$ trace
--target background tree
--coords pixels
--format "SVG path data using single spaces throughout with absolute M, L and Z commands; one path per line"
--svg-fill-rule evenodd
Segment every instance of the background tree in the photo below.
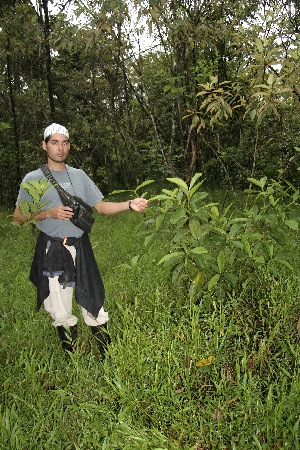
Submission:
M 178 176 L 188 181 L 196 171 L 204 173 L 208 184 L 213 188 L 244 189 L 246 177 L 266 175 L 270 177 L 285 176 L 295 183 L 298 175 L 294 147 L 299 146 L 299 39 L 298 34 L 299 12 L 297 2 L 275 0 L 234 2 L 229 0 L 220 2 L 202 1 L 143 1 L 79 2 L 54 5 L 51 0 L 42 0 L 35 4 L 27 0 L 6 0 L 1 6 L 0 40 L 3 51 L 0 55 L 1 72 L 0 79 L 1 92 L 0 109 L 1 205 L 13 204 L 21 176 L 45 159 L 40 147 L 41 134 L 46 123 L 55 120 L 69 127 L 72 137 L 72 161 L 86 170 L 106 194 L 115 188 L 130 188 L 148 178 L 163 179 L 167 176 Z M 141 47 L 146 28 L 151 36 L 147 49 Z M 77 20 L 71 20 L 66 4 L 71 6 Z
M 24 159 L 31 165 L 35 159 L 32 153 L 32 131 L 37 129 L 36 119 L 39 108 L 36 98 L 41 92 L 42 67 L 40 63 L 42 50 L 40 29 L 35 19 L 35 15 L 30 5 L 22 2 L 8 1 L 1 6 L 0 39 L 2 51 L 0 59 L 1 63 L 1 139 L 0 143 L 1 161 L 1 195 L 4 203 L 11 203 L 15 197 L 20 182 L 24 167 Z M 34 114 L 29 113 L 34 110 Z

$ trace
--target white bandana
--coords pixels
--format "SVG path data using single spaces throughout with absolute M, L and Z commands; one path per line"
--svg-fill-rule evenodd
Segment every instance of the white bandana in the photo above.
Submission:
M 54 123 L 53 123 L 47 127 L 44 132 L 44 140 L 53 134 L 60 134 L 64 135 L 69 138 L 69 133 L 67 129 L 61 125 Z

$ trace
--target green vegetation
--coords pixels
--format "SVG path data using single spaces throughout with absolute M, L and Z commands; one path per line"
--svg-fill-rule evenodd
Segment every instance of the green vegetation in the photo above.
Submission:
M 1 0 L 0 5 L 0 171 L 0 207 L 7 208 L 14 204 L 18 188 L 25 174 L 44 163 L 45 153 L 41 146 L 43 129 L 51 122 L 62 123 L 70 131 L 71 149 L 69 164 L 83 169 L 101 188 L 106 195 L 114 189 L 132 188 L 148 178 L 163 182 L 166 177 L 179 177 L 189 182 L 197 171 L 203 173 L 211 189 L 226 189 L 245 190 L 247 178 L 277 178 L 278 173 L 297 185 L 300 141 L 299 118 L 300 80 L 300 15 L 299 0 L 196 0 L 159 0 L 61 1 Z
M 27 220 L 23 224 L 27 223 L 28 224 L 35 224 L 34 217 L 40 210 L 44 209 L 48 206 L 48 202 L 43 202 L 42 199 L 48 190 L 53 187 L 49 184 L 47 178 L 43 178 L 38 182 L 30 179 L 28 183 L 21 183 L 21 187 L 28 192 L 31 196 L 32 200 L 24 200 L 20 199 L 18 203 L 18 207 L 23 215 Z
M 300 290 L 298 272 L 299 260 L 297 219 L 297 192 L 293 187 L 270 183 L 265 179 L 252 181 L 257 190 L 248 206 L 239 198 L 238 210 L 215 194 L 204 195 L 198 174 L 190 185 L 183 184 L 182 180 L 171 179 L 169 183 L 176 189 L 165 189 L 159 201 L 153 201 L 145 216 L 130 213 L 109 217 L 97 216 L 91 238 L 106 287 L 106 308 L 110 314 L 109 328 L 112 338 L 107 359 L 101 362 L 89 329 L 81 321 L 78 349 L 74 355 L 65 355 L 49 318 L 44 311 L 35 312 L 35 291 L 28 279 L 36 232 L 28 227 L 12 226 L 6 212 L 1 212 L 0 283 L 1 305 L 1 394 L 0 413 L 1 429 L 0 448 L 7 450 L 128 450 L 299 449 L 300 393 L 300 355 L 298 329 Z M 195 279 L 200 269 L 205 283 L 195 285 Z M 279 267 L 269 262 L 280 254 L 281 263 Z M 176 258 L 166 257 L 176 251 L 185 253 Z M 225 276 L 226 270 L 238 276 L 238 280 Z M 196 250 L 201 244 L 207 253 Z M 217 284 L 210 281 L 218 274 Z M 247 221 L 233 219 L 246 217 Z M 256 223 L 256 232 L 250 229 Z
M 46 0 L 42 2 L 2 0 L 0 7 L 0 114 L 0 208 L 0 253 L 1 337 L 0 450 L 254 450 L 300 449 L 299 436 L 300 406 L 299 293 L 299 176 L 300 136 L 299 127 L 300 73 L 299 42 L 300 16 L 299 2 L 292 0 L 161 1 L 57 2 Z M 35 312 L 35 291 L 28 278 L 36 235 L 32 222 L 22 227 L 12 225 L 7 210 L 14 205 L 23 176 L 44 162 L 45 154 L 40 145 L 43 128 L 51 121 L 62 123 L 69 129 L 72 143 L 69 163 L 86 171 L 105 194 L 116 188 L 115 195 L 133 195 L 146 186 L 154 197 L 145 216 L 129 213 L 114 217 L 97 217 L 91 238 L 107 291 L 106 307 L 111 317 L 109 325 L 112 341 L 106 361 L 101 361 L 89 329 L 80 321 L 79 349 L 70 356 L 64 354 L 50 319 L 44 311 Z M 33 183 L 27 187 L 34 200 L 20 205 L 23 213 L 33 221 L 45 184 Z M 138 50 L 146 26 L 154 41 L 150 48 Z M 164 185 L 167 176 L 169 184 L 158 194 L 147 180 L 153 178 Z M 201 171 L 209 188 L 220 192 L 205 192 Z M 66 16 L 69 5 L 79 21 Z

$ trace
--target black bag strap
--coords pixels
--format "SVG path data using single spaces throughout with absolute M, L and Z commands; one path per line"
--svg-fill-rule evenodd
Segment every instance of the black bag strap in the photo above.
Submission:
M 54 186 L 56 189 L 60 197 L 63 204 L 65 205 L 71 203 L 69 202 L 74 203 L 75 201 L 74 197 L 63 189 L 58 183 L 51 173 L 46 164 L 42 165 L 40 168 L 44 174 Z

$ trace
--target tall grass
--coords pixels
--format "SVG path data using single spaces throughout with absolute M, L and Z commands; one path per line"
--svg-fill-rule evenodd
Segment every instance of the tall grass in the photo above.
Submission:
M 266 274 L 261 274 L 262 282 L 250 293 L 237 292 L 222 301 L 212 296 L 205 296 L 200 302 L 192 301 L 183 290 L 172 288 L 168 272 L 156 263 L 167 250 L 167 243 L 160 241 L 145 250 L 139 231 L 143 229 L 143 216 L 128 213 L 112 217 L 97 217 L 91 238 L 106 288 L 106 308 L 110 315 L 109 329 L 112 339 L 107 358 L 101 361 L 89 329 L 82 322 L 78 307 L 80 337 L 77 351 L 71 355 L 65 355 L 48 315 L 42 310 L 36 314 L 35 290 L 28 280 L 28 276 L 36 235 L 29 227 L 12 227 L 7 213 L 1 212 L 0 281 L 1 343 L 0 350 L 1 366 L 0 449 L 15 450 L 119 450 L 292 449 L 299 450 L 300 390 L 300 361 L 299 338 L 296 328 L 299 314 L 299 284 L 296 276 L 285 275 L 275 280 L 265 280 Z

